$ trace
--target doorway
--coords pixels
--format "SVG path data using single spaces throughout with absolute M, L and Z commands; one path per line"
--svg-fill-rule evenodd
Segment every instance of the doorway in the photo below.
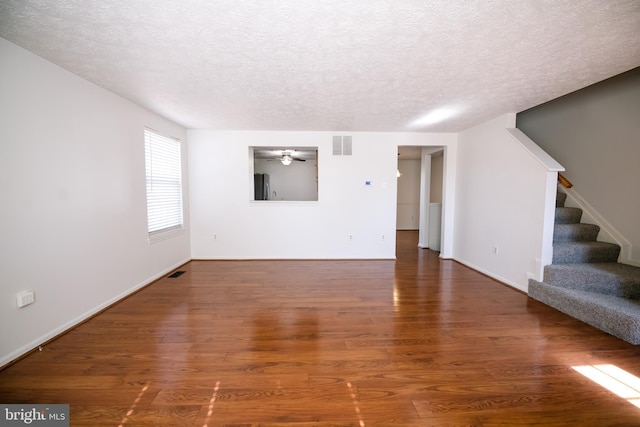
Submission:
M 396 226 L 397 230 L 419 230 L 418 247 L 425 248 L 440 252 L 442 228 L 442 207 L 444 183 L 444 147 L 438 146 L 398 146 L 398 153 L 397 205 Z

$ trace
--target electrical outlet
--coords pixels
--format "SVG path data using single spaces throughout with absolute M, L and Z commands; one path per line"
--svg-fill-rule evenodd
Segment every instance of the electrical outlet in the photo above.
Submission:
M 18 308 L 22 308 L 35 302 L 35 296 L 34 292 L 30 291 L 23 291 L 17 295 L 17 306 Z
M 499 249 L 500 248 L 496 245 L 492 247 L 492 252 L 494 255 L 498 255 Z
M 352 241 L 353 237 L 350 233 L 349 238 L 350 241 L 351 239 Z

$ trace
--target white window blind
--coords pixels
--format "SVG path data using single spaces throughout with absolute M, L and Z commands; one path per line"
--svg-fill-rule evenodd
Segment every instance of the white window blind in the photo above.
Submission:
M 183 223 L 183 217 L 181 173 L 181 154 L 180 141 L 163 136 L 145 128 L 145 155 L 147 199 L 148 231 L 150 237 L 169 231 L 182 228 Z

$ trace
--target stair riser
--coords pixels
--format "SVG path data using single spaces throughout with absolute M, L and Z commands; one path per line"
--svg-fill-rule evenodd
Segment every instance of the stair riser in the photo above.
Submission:
M 576 246 L 571 248 L 554 248 L 553 258 L 552 263 L 557 264 L 580 263 L 595 263 L 616 262 L 619 256 L 620 250 L 619 248 L 584 248 Z
M 556 207 L 564 207 L 566 202 L 567 194 L 565 193 L 558 192 L 556 196 Z
M 555 224 L 564 224 L 579 223 L 581 219 L 582 214 L 582 210 L 578 208 L 558 207 L 555 211 Z
M 574 289 L 589 292 L 615 296 L 630 299 L 640 299 L 640 282 L 634 283 L 625 283 L 625 281 L 607 274 L 588 274 L 587 272 L 571 271 L 555 271 L 552 269 L 545 269 L 544 278 L 544 282 L 548 284 L 570 289 Z
M 556 224 L 554 230 L 554 242 L 584 241 L 595 241 L 601 228 L 591 224 Z

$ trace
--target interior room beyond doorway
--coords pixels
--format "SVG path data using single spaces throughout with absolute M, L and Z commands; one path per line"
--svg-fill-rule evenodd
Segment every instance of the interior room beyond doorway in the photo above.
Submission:
M 397 209 L 396 230 L 420 230 L 419 246 L 439 251 L 440 243 L 443 191 L 443 147 L 399 146 L 398 151 Z

